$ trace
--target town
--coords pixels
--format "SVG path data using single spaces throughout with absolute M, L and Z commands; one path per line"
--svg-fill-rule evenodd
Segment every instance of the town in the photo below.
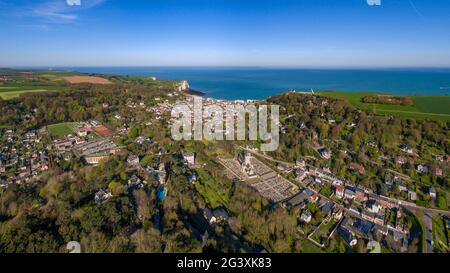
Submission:
M 48 117 L 44 109 L 53 106 L 42 106 L 51 94 L 42 93 L 37 101 L 24 101 L 19 123 L 0 128 L 0 173 L 1 199 L 10 194 L 23 195 L 34 191 L 31 207 L 44 210 L 70 196 L 66 206 L 77 206 L 79 216 L 92 215 L 82 221 L 95 224 L 97 220 L 91 213 L 112 213 L 106 217 L 122 218 L 121 234 L 132 240 L 149 232 L 159 240 L 151 243 L 155 251 L 179 249 L 216 249 L 218 242 L 226 250 L 256 252 L 362 252 L 373 242 L 379 242 L 385 252 L 446 252 L 449 248 L 448 232 L 449 212 L 447 203 L 448 167 L 449 157 L 439 149 L 414 145 L 414 141 L 405 137 L 393 148 L 383 149 L 377 136 L 366 136 L 359 132 L 365 113 L 341 105 L 342 113 L 333 113 L 342 102 L 309 92 L 290 91 L 264 101 L 203 99 L 203 107 L 218 106 L 225 108 L 239 104 L 245 107 L 263 102 L 280 105 L 280 148 L 275 151 L 260 151 L 261 142 L 249 140 L 228 141 L 224 140 L 176 141 L 170 138 L 170 129 L 176 120 L 172 115 L 173 106 L 185 103 L 192 112 L 195 96 L 187 91 L 189 84 L 185 81 L 174 83 L 159 82 L 154 78 L 114 77 L 107 80 L 118 83 L 96 87 L 100 91 L 93 91 L 91 105 L 80 99 L 73 103 L 83 85 L 72 85 L 72 93 L 56 93 L 70 110 L 62 114 L 52 110 L 56 118 Z M 170 91 L 142 91 L 136 81 L 162 85 Z M 182 247 L 171 245 L 166 237 L 173 231 L 185 237 Z M 114 237 L 120 224 L 108 222 L 102 232 Z M 4 214 L 14 218 L 15 211 L 9 208 Z M 211 122 L 211 116 L 203 115 L 202 123 Z M 395 124 L 395 117 L 386 117 L 387 124 Z M 304 108 L 303 112 L 292 108 L 291 103 Z M 127 92 L 127 100 L 115 95 Z M 8 101 L 0 101 L 10 113 Z M 278 244 L 274 245 L 271 236 L 277 237 Z M 277 229 L 272 228 L 277 225 L 285 225 Z

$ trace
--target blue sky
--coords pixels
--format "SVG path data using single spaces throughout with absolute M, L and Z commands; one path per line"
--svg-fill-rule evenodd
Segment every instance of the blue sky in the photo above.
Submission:
M 0 66 L 234 66 L 283 66 L 306 67 L 450 67 L 450 0 L 381 0 L 381 6 L 369 6 L 365 0 L 81 0 L 81 6 L 68 6 L 65 0 L 0 0 Z

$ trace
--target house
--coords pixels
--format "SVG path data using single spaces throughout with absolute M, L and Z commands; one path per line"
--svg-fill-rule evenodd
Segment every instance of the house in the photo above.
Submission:
M 131 187 L 142 188 L 144 185 L 141 180 L 140 178 L 135 175 L 133 175 L 128 181 L 128 186 Z
M 195 164 L 195 153 L 190 152 L 188 153 L 184 153 L 182 154 L 183 158 L 184 161 L 190 166 L 194 166 Z
M 374 221 L 375 223 L 380 225 L 384 225 L 385 219 L 385 214 L 383 213 L 379 213 L 375 215 Z
M 304 210 L 300 217 L 300 220 L 306 223 L 309 223 L 311 221 L 312 217 L 311 212 L 310 214 L 309 210 Z
M 434 166 L 432 169 L 432 174 L 435 176 L 441 177 L 443 176 L 443 172 L 442 168 L 438 167 L 439 166 Z
M 358 171 L 361 175 L 364 175 L 366 172 L 365 168 L 361 164 L 355 163 L 354 162 L 350 164 L 350 169 Z
M 348 128 L 352 128 L 356 127 L 356 124 L 353 122 L 349 122 L 347 125 Z
M 212 210 L 208 208 L 204 208 L 206 209 L 203 209 L 203 215 L 210 225 L 220 224 L 225 222 L 228 221 L 229 216 L 227 212 L 224 209 L 220 208 Z
M 362 218 L 369 221 L 373 221 L 375 220 L 376 214 L 370 211 L 366 210 L 362 210 L 361 214 Z
M 355 191 L 354 190 L 350 188 L 346 188 L 344 193 L 344 197 L 348 199 L 354 199 L 356 195 Z
M 377 233 L 378 232 L 383 235 L 386 236 L 389 234 L 389 229 L 387 227 L 383 226 L 383 223 L 380 224 L 375 226 L 374 229 Z
M 74 144 L 74 140 L 71 138 L 63 138 L 65 139 L 57 140 L 54 143 L 54 145 L 55 147 L 58 152 L 63 152 L 71 148 Z
M 353 218 L 352 220 L 342 225 L 347 228 L 354 234 L 360 237 L 367 238 L 368 238 L 369 234 L 372 230 L 375 225 L 372 223 L 359 218 Z
M 295 196 L 286 202 L 284 204 L 285 207 L 290 210 L 291 209 L 298 206 L 308 200 L 308 196 L 306 192 L 304 191 L 297 193 Z
M 318 194 L 316 192 L 312 192 L 309 196 L 309 197 L 310 202 L 313 202 L 314 203 L 318 201 Z
M 295 176 L 296 176 L 296 180 L 300 182 L 304 180 L 305 179 L 307 175 L 307 171 L 303 169 L 298 168 L 294 170 Z
M 0 188 L 7 188 L 9 184 L 10 183 L 5 180 L 1 180 L 0 178 Z
M 429 167 L 425 165 L 420 165 L 422 164 L 418 165 L 416 169 L 417 173 L 428 173 L 429 171 Z
M 101 189 L 103 190 L 98 191 L 95 195 L 94 199 L 97 204 L 101 204 L 102 203 L 108 199 L 112 197 L 112 194 L 110 190 L 105 190 Z
M 314 180 L 315 183 L 318 184 L 322 184 L 323 183 L 322 179 L 318 178 L 320 177 L 315 177 Z
M 392 177 L 389 173 L 388 175 L 386 175 L 385 179 L 385 183 L 388 188 L 391 188 L 392 187 L 394 182 Z
M 135 141 L 136 143 L 141 145 L 145 143 L 147 143 L 151 144 L 152 142 L 152 140 L 148 137 L 142 136 L 138 136 Z
M 397 206 L 396 205 L 396 204 L 388 200 L 381 198 L 380 197 L 379 202 L 382 208 L 386 208 L 391 209 Z
M 352 247 L 356 245 L 357 244 L 357 240 L 353 234 L 346 228 L 342 227 L 339 227 L 338 232 L 347 244 Z
M 86 128 L 82 127 L 84 128 L 78 128 L 77 127 L 76 132 L 79 137 L 86 137 L 90 131 L 90 129 Z
M 343 210 L 341 209 L 336 209 L 335 211 L 334 209 L 333 216 L 333 217 L 336 222 L 341 220 L 343 216 Z
M 90 125 L 95 127 L 96 126 L 101 125 L 101 123 L 99 121 L 95 120 L 90 120 L 89 123 Z
M 367 208 L 369 212 L 375 213 L 379 213 L 382 208 L 381 204 L 375 200 L 370 200 L 366 202 L 366 208 Z
M 335 189 L 335 194 L 337 198 L 342 199 L 344 196 L 345 188 L 341 186 L 336 186 Z
M 399 182 L 398 185 L 398 190 L 402 192 L 408 192 L 408 188 L 407 188 L 406 184 Z
M 334 206 L 335 206 L 333 202 L 327 201 L 323 203 L 319 206 L 319 208 L 323 214 L 327 216 L 331 214 L 333 212 Z
M 355 201 L 362 203 L 366 201 L 368 199 L 366 193 L 363 189 L 357 188 L 355 191 Z
M 139 156 L 133 155 L 132 155 L 128 157 L 127 162 L 130 165 L 134 166 L 139 165 Z
M 296 160 L 296 162 L 295 167 L 298 168 L 302 168 L 302 169 L 306 167 L 306 162 L 303 160 Z
M 330 148 L 324 148 L 320 150 L 319 149 L 319 153 L 321 157 L 328 160 L 331 159 L 332 155 L 332 152 Z
M 188 178 L 190 183 L 195 184 L 195 183 L 198 179 L 198 177 L 196 173 L 195 172 L 191 174 L 191 176 L 190 174 Z
M 412 201 L 416 201 L 417 199 L 417 193 L 414 191 L 409 191 L 408 194 L 409 199 Z
M 436 191 L 432 186 L 429 190 L 429 196 L 434 199 L 436 198 Z
M 410 145 L 406 143 L 402 143 L 400 146 L 400 149 L 404 152 L 409 154 L 413 154 L 413 150 L 411 146 Z
M 408 162 L 407 159 L 408 158 L 402 157 L 397 157 L 396 162 L 398 165 L 404 165 Z

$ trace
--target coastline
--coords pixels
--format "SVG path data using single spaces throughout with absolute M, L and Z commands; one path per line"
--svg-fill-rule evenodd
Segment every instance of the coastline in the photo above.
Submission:
M 199 91 L 189 88 L 189 89 L 185 91 L 188 95 L 190 95 L 204 97 L 206 96 L 206 93 Z

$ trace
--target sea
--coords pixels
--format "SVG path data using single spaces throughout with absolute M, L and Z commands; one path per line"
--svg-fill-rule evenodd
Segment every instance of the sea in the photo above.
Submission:
M 94 73 L 137 76 L 154 76 L 161 80 L 188 80 L 192 90 L 203 92 L 208 97 L 219 99 L 260 99 L 291 90 L 302 91 L 318 91 L 329 90 L 340 91 L 375 92 L 397 94 L 450 94 L 450 68 L 378 69 L 318 69 L 247 67 L 72 67 L 65 70 L 74 70 L 87 73 Z

